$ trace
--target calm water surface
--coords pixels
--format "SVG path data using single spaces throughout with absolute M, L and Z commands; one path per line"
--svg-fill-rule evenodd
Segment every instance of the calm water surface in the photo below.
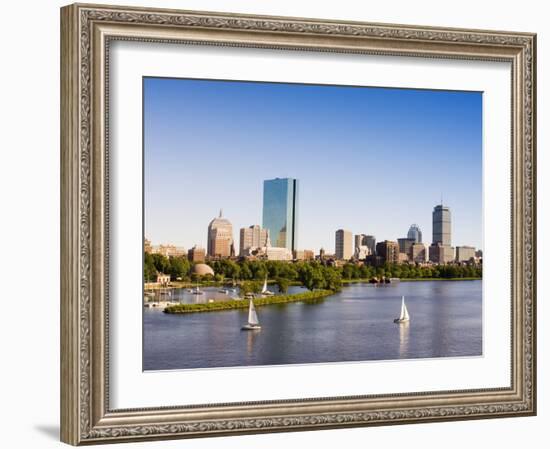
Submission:
M 321 302 L 311 304 L 297 303 L 264 306 L 257 309 L 262 328 L 259 332 L 241 332 L 241 326 L 247 322 L 248 309 L 175 315 L 152 309 L 144 308 L 144 370 L 155 370 L 331 362 L 465 356 L 478 356 L 482 354 L 482 281 L 423 281 L 419 282 L 405 282 L 384 286 L 353 284 Z M 210 289 L 198 297 L 184 290 L 174 294 L 174 298 L 184 302 L 205 301 L 209 298 L 223 299 L 234 294 L 216 296 L 218 289 Z M 392 320 L 400 315 L 401 295 L 405 295 L 411 321 L 406 325 L 395 324 Z M 300 287 L 293 287 L 291 292 L 299 291 Z

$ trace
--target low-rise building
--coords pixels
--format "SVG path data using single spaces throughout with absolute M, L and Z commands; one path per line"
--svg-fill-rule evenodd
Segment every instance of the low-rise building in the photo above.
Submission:
M 397 242 L 393 241 L 386 240 L 376 244 L 376 255 L 383 257 L 384 262 L 391 263 L 399 263 L 399 246 Z
M 274 247 L 268 246 L 266 247 L 262 247 L 257 250 L 257 257 L 262 258 L 269 260 L 280 261 L 293 261 L 293 255 L 291 250 L 285 247 Z
M 468 262 L 475 258 L 476 256 L 476 252 L 474 247 L 468 246 L 457 246 L 456 249 L 456 261 L 459 262 Z
M 365 260 L 366 264 L 377 267 L 383 265 L 385 261 L 385 260 L 382 256 L 374 254 L 370 254 L 372 255 L 367 256 Z
M 454 254 L 455 252 L 454 247 L 447 245 L 443 245 L 440 243 L 430 245 L 429 250 L 429 260 L 434 263 L 439 264 L 446 264 L 455 260 Z
M 308 260 L 313 260 L 314 258 L 314 252 L 311 250 L 295 250 L 293 255 L 295 260 L 303 261 Z
M 422 243 L 414 243 L 410 248 L 409 257 L 411 261 L 418 264 L 422 264 L 428 261 L 428 251 L 426 245 Z
M 170 282 L 170 276 L 166 274 L 158 272 L 156 276 L 156 284 L 158 285 L 165 286 L 169 284 Z
M 412 245 L 416 243 L 414 238 L 410 238 L 409 237 L 405 238 L 399 238 L 398 241 L 399 249 L 400 253 L 406 254 L 408 256 L 410 252 L 410 247 L 411 249 Z
M 179 256 L 185 256 L 186 252 L 185 248 L 169 244 L 160 244 L 160 245 L 152 247 L 150 252 L 154 254 L 160 254 L 166 257 Z
M 206 258 L 206 250 L 203 248 L 199 247 L 196 245 L 188 251 L 188 260 L 192 262 L 199 263 L 204 263 Z

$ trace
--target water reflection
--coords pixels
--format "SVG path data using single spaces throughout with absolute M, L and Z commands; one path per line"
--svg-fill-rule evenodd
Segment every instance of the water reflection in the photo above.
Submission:
M 254 348 L 254 343 L 257 338 L 259 332 L 262 332 L 260 331 L 250 331 L 246 333 L 247 335 L 247 345 L 246 343 L 247 352 L 248 356 L 252 356 Z
M 409 340 L 410 326 L 410 322 L 409 321 L 398 324 L 399 328 L 399 352 L 400 358 L 405 358 L 408 353 Z

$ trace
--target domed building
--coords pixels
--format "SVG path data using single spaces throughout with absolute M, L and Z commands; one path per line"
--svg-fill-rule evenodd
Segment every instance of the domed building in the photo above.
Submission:
M 234 253 L 232 224 L 227 219 L 222 217 L 222 210 L 220 210 L 219 216 L 213 219 L 208 226 L 207 249 L 208 255 L 211 257 L 229 257 L 233 255 L 232 252 Z
M 202 263 L 198 263 L 193 266 L 193 274 L 200 276 L 210 275 L 214 276 L 214 272 L 212 268 L 208 265 Z

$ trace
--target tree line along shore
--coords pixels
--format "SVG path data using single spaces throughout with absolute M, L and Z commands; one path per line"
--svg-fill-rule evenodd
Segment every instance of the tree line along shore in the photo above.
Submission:
M 193 263 L 183 256 L 175 256 L 167 257 L 160 254 L 144 254 L 144 282 L 155 282 L 157 273 L 169 274 L 171 282 L 183 285 L 196 282 L 205 285 L 237 284 L 245 292 L 256 292 L 263 281 L 267 278 L 278 285 L 280 292 L 284 294 L 290 285 L 301 285 L 310 290 L 324 290 L 339 291 L 343 284 L 354 282 L 366 282 L 394 278 L 404 281 L 411 280 L 470 280 L 482 278 L 482 265 L 435 265 L 423 266 L 412 264 L 386 264 L 377 267 L 364 264 L 346 263 L 342 266 L 330 266 L 317 261 L 300 261 L 296 262 L 249 260 L 236 261 L 228 259 L 210 261 L 206 262 L 214 271 L 214 275 L 197 276 L 193 271 Z

